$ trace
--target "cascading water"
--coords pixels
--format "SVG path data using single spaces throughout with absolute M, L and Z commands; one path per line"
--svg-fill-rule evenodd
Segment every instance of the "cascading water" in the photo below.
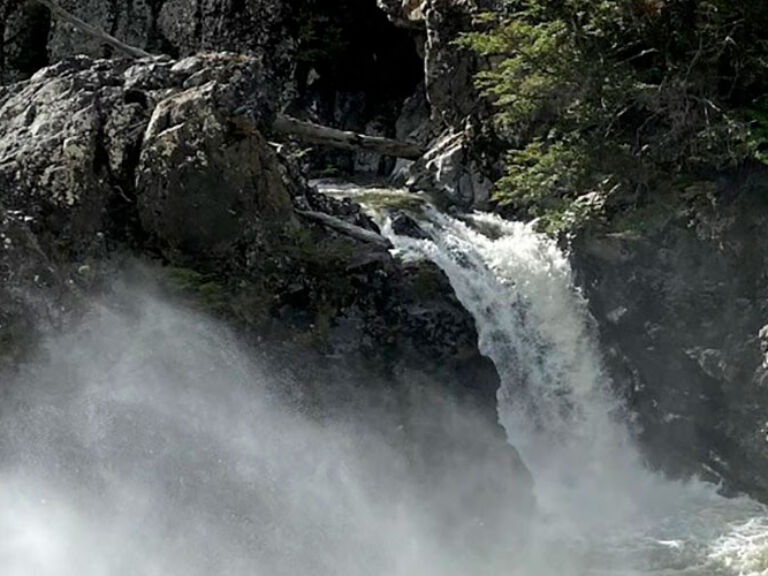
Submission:
M 716 494 L 714 487 L 700 482 L 679 483 L 668 481 L 645 468 L 626 422 L 628 415 L 612 391 L 590 330 L 587 309 L 574 284 L 568 260 L 555 243 L 523 223 L 508 222 L 489 214 L 475 214 L 459 220 L 426 207 L 422 224 L 432 239 L 420 240 L 394 234 L 389 224 L 383 227 L 403 257 L 426 257 L 440 266 L 447 274 L 460 300 L 476 319 L 481 350 L 494 361 L 503 382 L 499 394 L 499 416 L 511 443 L 517 447 L 533 475 L 540 514 L 531 529 L 526 553 L 509 569 L 513 573 L 547 576 L 594 574 L 681 574 L 705 576 L 720 574 L 752 576 L 768 574 L 768 523 L 764 507 L 745 498 L 728 500 Z
M 479 552 L 445 528 L 439 507 L 452 508 L 451 521 L 476 523 L 472 508 L 438 499 L 425 506 L 423 488 L 410 474 L 407 457 L 377 436 L 376 427 L 396 428 L 400 420 L 372 422 L 379 414 L 365 412 L 361 422 L 312 419 L 281 395 L 293 385 L 241 348 L 231 333 L 203 315 L 172 305 L 143 286 L 116 287 L 117 301 L 96 305 L 80 327 L 47 343 L 44 354 L 22 367 L 10 383 L 0 381 L 0 576 L 232 575 L 425 576 L 554 576 L 621 575 L 768 576 L 768 512 L 747 498 L 727 500 L 706 483 L 672 483 L 645 469 L 626 423 L 628 414 L 612 392 L 590 332 L 587 310 L 574 286 L 567 259 L 554 243 L 524 225 L 481 214 L 458 219 L 427 209 L 422 219 L 430 241 L 388 234 L 404 258 L 430 258 L 446 271 L 459 298 L 475 317 L 482 349 L 495 363 L 502 379 L 498 416 L 532 472 L 538 506 L 521 543 L 516 519 L 481 533 L 495 540 Z M 464 436 L 485 430 L 471 415 L 451 414 L 452 423 Z M 490 462 L 487 469 L 456 474 L 455 485 L 481 474 L 515 483 Z M 492 492 L 501 510 L 518 512 Z M 396 200 L 413 199 L 391 191 Z

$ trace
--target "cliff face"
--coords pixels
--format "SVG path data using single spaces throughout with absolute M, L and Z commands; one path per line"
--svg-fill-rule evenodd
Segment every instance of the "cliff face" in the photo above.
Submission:
M 708 206 L 686 206 L 686 190 L 679 190 L 679 201 L 669 213 L 647 216 L 628 208 L 609 224 L 590 224 L 578 232 L 570 247 L 574 267 L 595 318 L 609 368 L 618 389 L 637 416 L 638 432 L 650 464 L 674 476 L 702 475 L 723 481 L 727 490 L 745 490 L 765 500 L 768 496 L 768 443 L 766 439 L 766 362 L 768 310 L 768 247 L 761 232 L 766 223 L 768 188 L 765 171 L 751 166 L 713 181 Z M 430 130 L 433 137 L 431 150 L 410 169 L 412 187 L 432 190 L 447 203 L 464 207 L 485 207 L 494 177 L 499 175 L 500 146 L 495 148 L 488 110 L 479 102 L 471 80 L 481 62 L 451 42 L 463 31 L 472 29 L 472 15 L 487 10 L 502 11 L 503 5 L 491 2 L 448 0 L 417 2 L 380 0 L 380 4 L 399 25 L 423 31 L 427 97 L 431 110 Z
M 399 164 L 394 176 L 413 190 L 427 190 L 447 204 L 464 209 L 472 208 L 487 209 L 493 177 L 500 175 L 499 155 L 494 149 L 495 139 L 488 102 L 480 98 L 474 82 L 475 75 L 482 67 L 475 54 L 457 44 L 461 34 L 476 29 L 475 17 L 485 12 L 503 10 L 503 3 L 496 0 L 427 0 L 420 2 L 405 0 L 379 0 L 378 4 L 395 24 L 410 30 L 419 46 L 424 62 L 423 107 L 405 105 L 399 121 L 400 126 L 410 126 L 414 118 L 424 117 L 415 127 L 398 133 L 398 137 L 419 140 L 429 148 L 424 157 L 414 163 Z M 418 93 L 408 103 L 414 104 L 422 94 Z
M 310 189 L 266 140 L 276 95 L 263 60 L 252 56 L 209 53 L 179 60 L 94 60 L 84 57 L 66 59 L 35 74 L 31 80 L 0 88 L 0 372 L 15 370 L 45 334 L 72 326 L 94 296 L 109 292 L 111 280 L 133 259 L 151 266 L 151 282 L 173 298 L 224 319 L 277 365 L 304 383 L 302 405 L 313 414 L 361 418 L 373 409 L 386 440 L 411 454 L 414 468 L 426 483 L 425 497 L 465 502 L 476 497 L 478 514 L 489 521 L 501 512 L 493 495 L 509 497 L 516 515 L 531 507 L 529 476 L 496 421 L 495 400 L 498 378 L 491 362 L 480 355 L 472 319 L 455 298 L 446 278 L 433 264 L 405 264 L 393 258 L 380 237 L 375 226 L 355 205 L 329 199 Z M 305 214 L 320 213 L 368 233 L 348 235 Z M 497 473 L 453 474 L 488 461 L 501 463 Z M 457 414 L 471 414 L 478 426 L 456 427 Z M 512 476 L 517 482 L 498 481 Z
M 766 344 L 768 316 L 768 249 L 763 232 L 768 221 L 768 181 L 764 170 L 744 169 L 740 173 L 720 178 L 710 206 L 663 216 L 663 222 L 637 227 L 633 233 L 621 233 L 613 226 L 594 226 L 581 232 L 574 242 L 571 256 L 598 325 L 608 364 L 615 381 L 637 415 L 641 439 L 650 463 L 673 475 L 699 474 L 724 480 L 725 490 L 747 491 L 765 500 L 768 496 L 768 442 L 766 438 L 766 407 L 768 403 Z
M 286 31 L 289 15 L 287 5 L 280 0 L 250 0 L 246 2 L 231 2 L 227 0 L 207 0 L 196 2 L 181 0 L 129 0 L 114 2 L 64 0 L 59 3 L 63 8 L 129 44 L 143 48 L 152 53 L 165 54 L 176 57 L 189 55 L 200 50 L 221 50 L 254 54 L 264 59 L 266 66 L 277 82 L 289 82 L 296 39 Z M 52 63 L 77 54 L 99 57 L 112 56 L 112 51 L 69 25 L 51 19 L 47 10 L 29 2 L 17 0 L 2 0 L 0 7 L 6 17 L 1 20 L 0 81 L 13 81 L 29 75 L 48 62 Z

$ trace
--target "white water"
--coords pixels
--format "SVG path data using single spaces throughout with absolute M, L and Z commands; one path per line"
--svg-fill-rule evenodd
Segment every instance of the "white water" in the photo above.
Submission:
M 475 316 L 482 351 L 494 361 L 503 381 L 499 394 L 499 416 L 512 445 L 516 446 L 533 474 L 540 515 L 532 527 L 527 551 L 510 569 L 510 573 L 543 576 L 602 574 L 681 574 L 703 576 L 722 574 L 750 576 L 768 575 L 768 516 L 764 507 L 745 498 L 728 500 L 717 495 L 714 487 L 700 482 L 680 483 L 668 481 L 645 469 L 627 426 L 627 415 L 612 392 L 592 336 L 586 306 L 575 287 L 569 263 L 555 243 L 523 224 L 504 221 L 496 216 L 476 214 L 461 221 L 427 208 L 423 224 L 434 240 L 417 240 L 395 235 L 387 225 L 384 230 L 404 257 L 426 257 L 444 269 L 464 306 Z

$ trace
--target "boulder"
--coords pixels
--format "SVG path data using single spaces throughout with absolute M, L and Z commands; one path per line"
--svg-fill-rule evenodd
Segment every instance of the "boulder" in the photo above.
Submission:
M 259 131 L 259 112 L 265 105 L 250 101 L 259 89 L 258 85 L 238 86 L 238 78 L 216 79 L 214 73 L 184 84 L 193 86 L 169 96 L 156 105 L 144 134 L 136 177 L 137 205 L 143 230 L 155 240 L 169 259 L 192 258 L 216 258 L 230 256 L 234 246 L 243 241 L 258 242 L 258 236 L 269 233 L 276 225 L 285 230 L 296 224 L 291 199 L 282 178 L 282 169 L 275 154 Z M 187 68 L 190 61 L 183 61 L 172 68 L 176 70 Z
M 257 126 L 267 122 L 271 115 L 272 95 L 263 91 L 258 60 L 233 55 L 204 55 L 183 60 L 177 64 L 169 60 L 117 61 L 95 61 L 85 57 L 72 58 L 40 71 L 28 82 L 10 87 L 0 94 L 0 121 L 4 127 L 0 139 L 0 178 L 4 185 L 2 200 L 7 209 L 20 211 L 30 218 L 30 226 L 40 241 L 66 258 L 84 258 L 104 251 L 107 235 L 126 233 L 133 222 L 114 218 L 133 205 L 135 169 L 145 130 L 158 102 L 190 86 L 206 84 L 224 114 L 237 114 Z M 155 127 L 162 119 L 159 113 L 154 115 Z

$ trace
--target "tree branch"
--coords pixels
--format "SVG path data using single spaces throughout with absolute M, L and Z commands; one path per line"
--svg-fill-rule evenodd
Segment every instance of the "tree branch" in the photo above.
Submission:
M 85 34 L 97 39 L 132 58 L 138 58 L 153 57 L 153 55 L 139 48 L 126 44 L 102 30 L 89 24 L 62 8 L 52 0 L 33 0 L 48 8 L 55 17 L 70 24 Z
M 320 212 L 299 210 L 295 209 L 296 213 L 308 219 L 315 221 L 344 235 L 349 236 L 365 243 L 372 244 L 384 249 L 392 249 L 391 242 L 379 234 L 347 222 L 331 215 Z

